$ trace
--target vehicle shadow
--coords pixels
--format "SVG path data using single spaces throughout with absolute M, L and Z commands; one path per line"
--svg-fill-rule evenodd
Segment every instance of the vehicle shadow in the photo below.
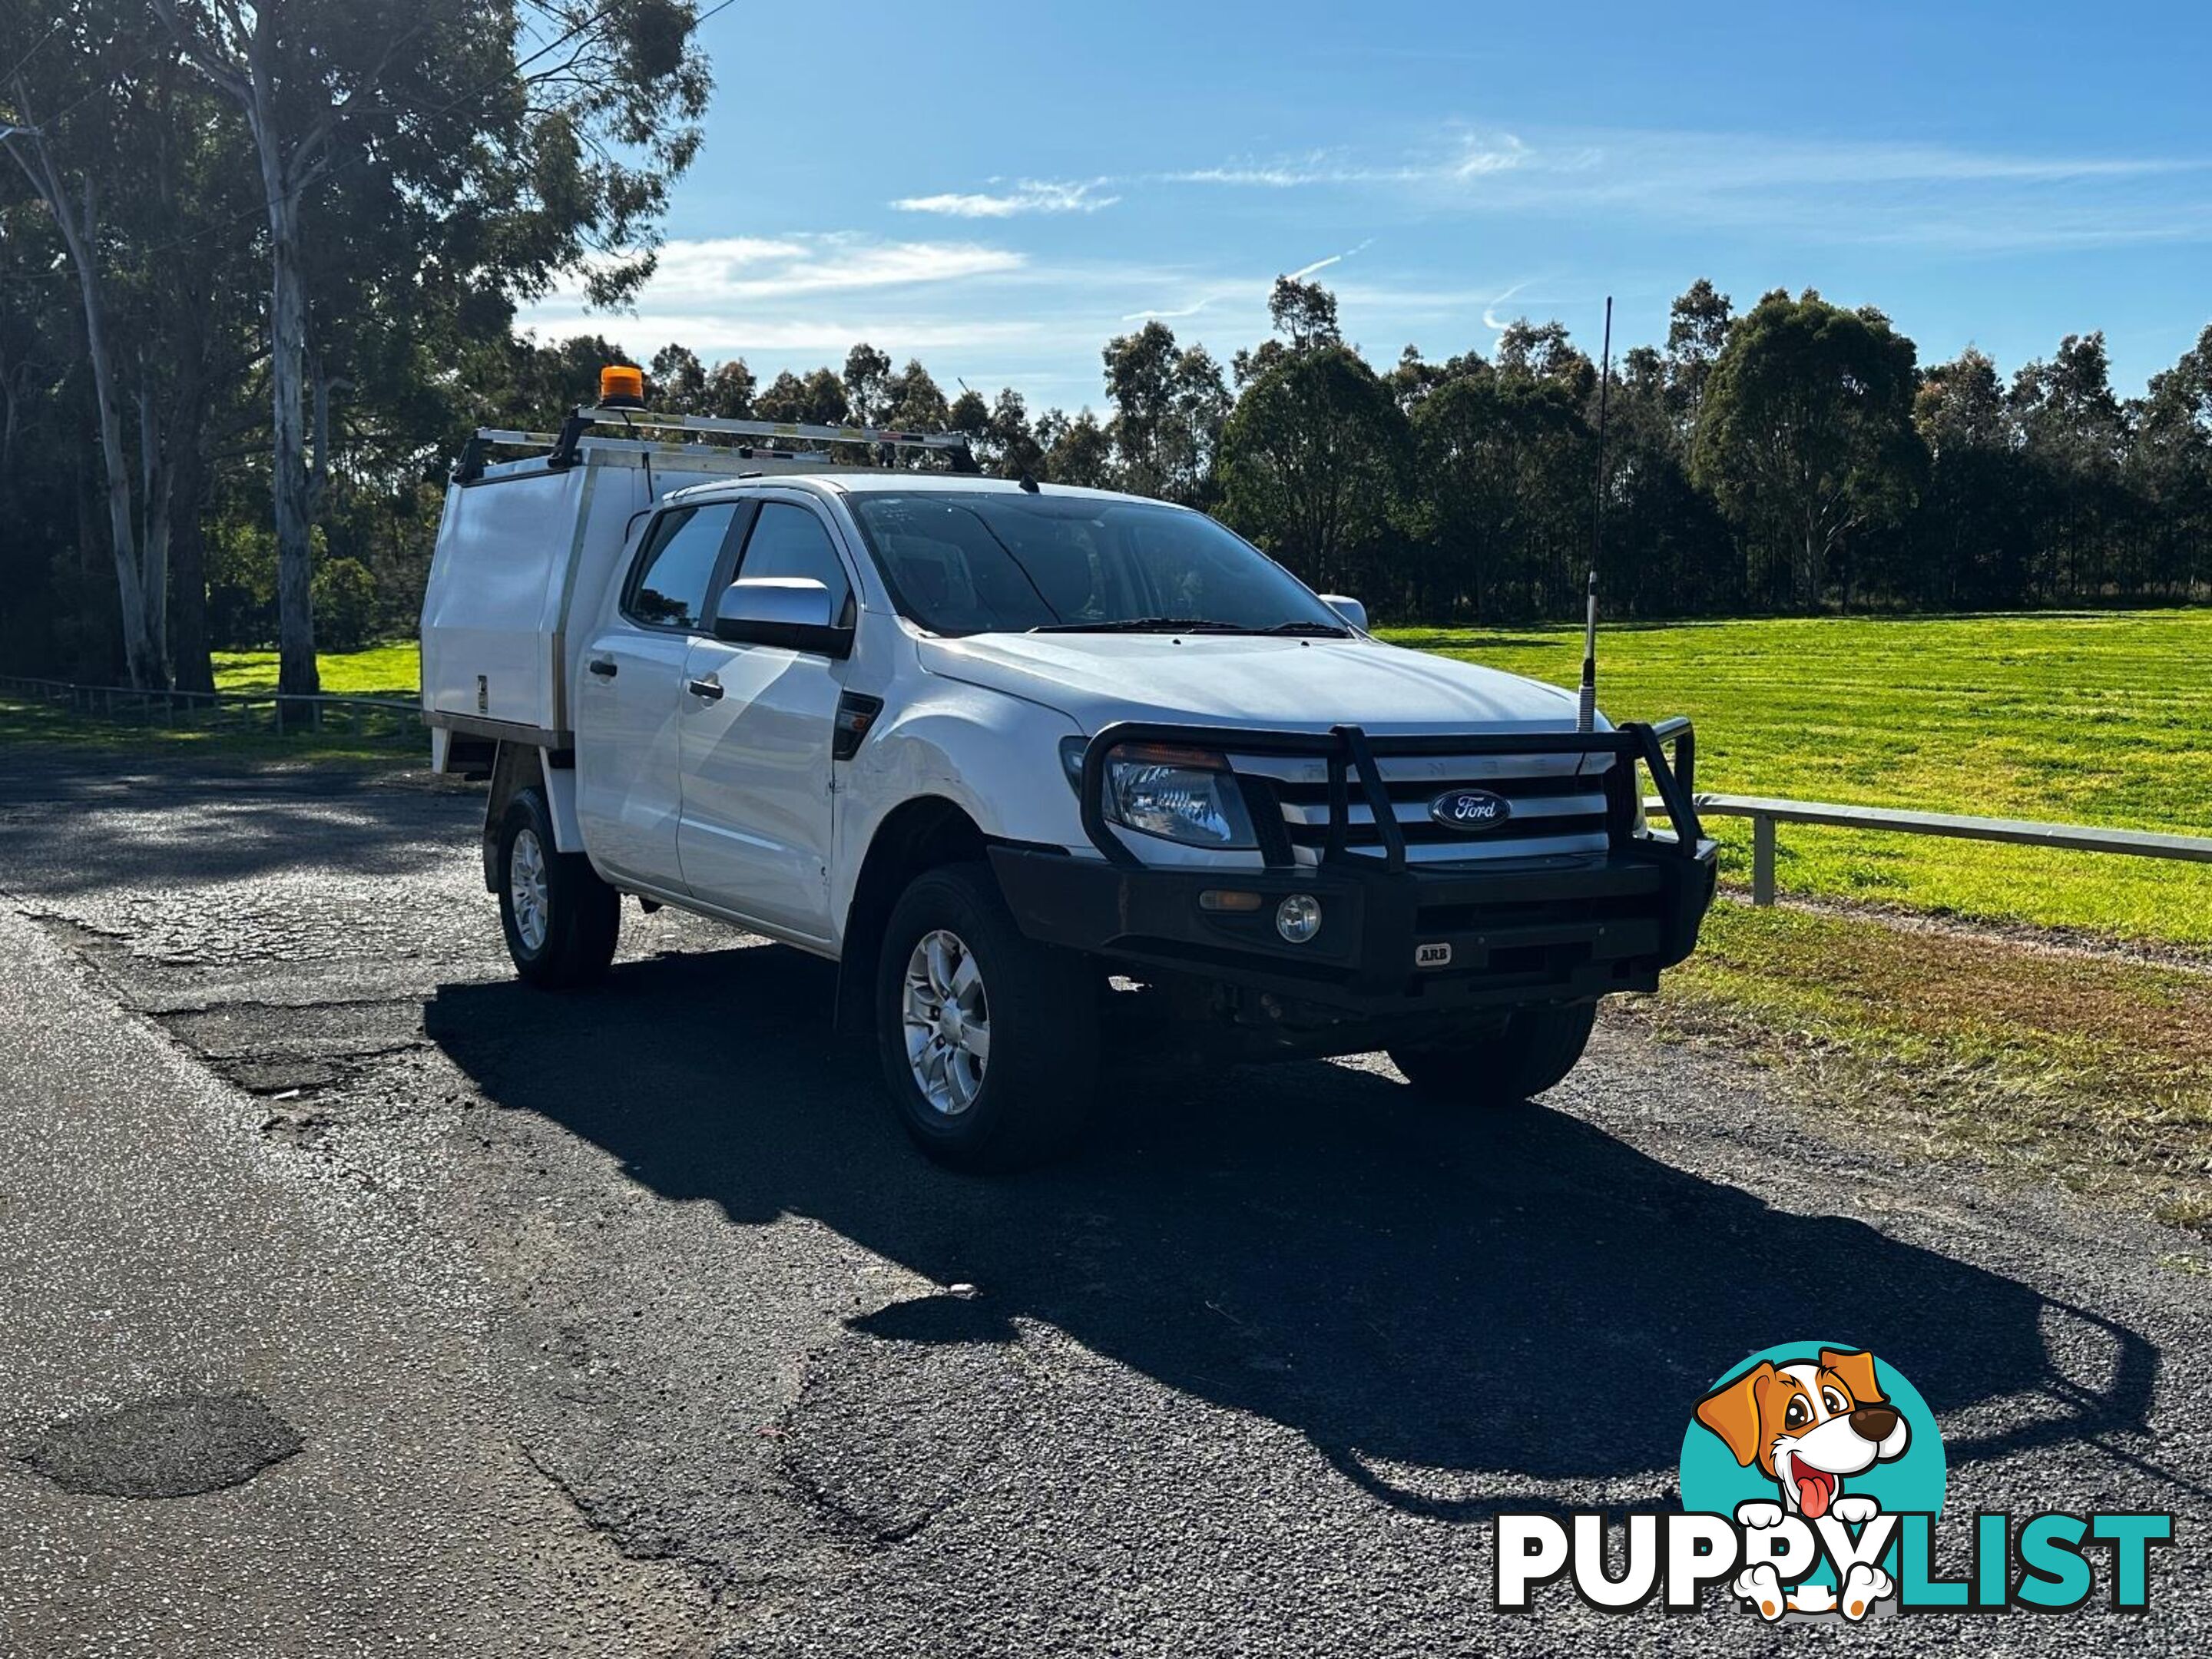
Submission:
M 870 1069 L 833 1054 L 827 966 L 766 945 L 627 964 L 588 997 L 553 997 L 512 982 L 446 985 L 425 1011 L 428 1032 L 497 1105 L 540 1114 L 610 1152 L 631 1178 L 673 1200 L 712 1200 L 738 1225 L 800 1213 L 938 1283 L 979 1289 L 900 1303 L 848 1324 L 884 1342 L 1006 1342 L 1034 1320 L 1178 1390 L 1295 1427 L 1348 1477 L 1399 1508 L 1455 1520 L 1552 1504 L 1558 1482 L 1607 1483 L 1645 1503 L 1678 1458 L 1692 1401 L 1743 1354 L 1785 1340 L 1833 1340 L 1869 1346 L 1905 1373 L 1940 1414 L 2024 1395 L 2028 1404 L 1969 1414 L 2008 1426 L 1952 1437 L 1951 1462 L 2142 1429 L 2159 1359 L 2143 1337 L 1996 1274 L 1893 1238 L 1849 1216 L 1794 1214 L 1654 1158 L 1569 1113 L 1534 1105 L 1485 1113 L 1437 1113 L 1387 1076 L 1316 1063 L 1114 1086 L 1117 1110 L 1079 1161 L 1014 1180 L 967 1179 L 934 1169 L 909 1150 L 879 1100 Z M 1460 1472 L 1452 1497 L 1417 1491 L 1407 1471 Z M 2051 1353 L 2097 1350 L 2094 1379 L 2062 1374 Z

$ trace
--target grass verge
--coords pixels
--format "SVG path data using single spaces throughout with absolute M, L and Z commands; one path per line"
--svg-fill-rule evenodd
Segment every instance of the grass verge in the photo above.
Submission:
M 274 713 L 265 705 L 248 710 L 190 710 L 167 721 L 135 714 L 104 719 L 36 700 L 0 697 L 0 743 L 57 743 L 107 750 L 167 754 L 187 753 L 259 760 L 322 760 L 385 763 L 426 750 L 425 733 L 412 707 L 393 710 L 333 708 L 321 729 L 279 734 L 266 726 Z M 325 695 L 388 696 L 412 702 L 418 696 L 419 653 L 414 641 L 401 641 L 354 652 L 322 653 L 318 660 Z M 276 689 L 277 658 L 274 651 L 216 652 L 213 659 L 217 690 L 235 694 L 270 694 Z
M 82 715 L 52 704 L 0 696 L 0 744 L 58 744 L 125 755 L 172 756 L 187 755 L 259 762 L 307 762 L 391 766 L 410 760 L 420 764 L 427 748 L 422 727 L 410 714 L 374 716 L 370 731 L 329 729 L 280 734 L 265 728 L 241 729 L 232 724 L 207 721 L 170 726 L 135 720 Z
M 1783 1091 L 1836 1112 L 1908 1155 L 1934 1159 L 1968 1157 L 2002 1175 L 2058 1182 L 2075 1191 L 2122 1202 L 2212 1242 L 2212 974 L 2098 952 L 2057 949 L 1866 917 L 1724 902 L 1713 908 L 1698 954 L 1668 976 L 1660 994 L 1624 1006 L 1626 1020 L 1662 1040 L 1727 1048 L 1769 1070 Z

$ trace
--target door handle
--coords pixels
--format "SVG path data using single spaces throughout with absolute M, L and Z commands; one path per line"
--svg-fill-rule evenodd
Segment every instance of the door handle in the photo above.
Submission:
M 605 659 L 594 659 L 587 663 L 588 671 L 594 675 L 606 678 L 615 678 L 618 672 L 618 665 L 614 660 Z
M 686 689 L 693 695 L 709 701 L 720 700 L 724 695 L 725 689 L 717 678 L 710 678 L 690 679 L 686 683 Z

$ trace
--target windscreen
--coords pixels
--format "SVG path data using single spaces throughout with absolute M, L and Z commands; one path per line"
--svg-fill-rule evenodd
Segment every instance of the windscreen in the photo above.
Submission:
M 997 631 L 1168 631 L 1345 635 L 1342 621 L 1280 566 L 1214 521 L 1196 513 L 1129 499 L 1004 492 L 855 493 L 848 501 L 902 611 L 933 632 L 952 635 Z

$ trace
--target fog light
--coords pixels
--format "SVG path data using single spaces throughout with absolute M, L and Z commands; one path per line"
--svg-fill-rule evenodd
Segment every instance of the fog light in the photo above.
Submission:
M 1277 908 L 1275 921 L 1278 932 L 1288 942 L 1299 945 L 1310 941 L 1316 935 L 1322 924 L 1322 911 L 1318 900 L 1310 894 L 1294 894 L 1283 900 Z

